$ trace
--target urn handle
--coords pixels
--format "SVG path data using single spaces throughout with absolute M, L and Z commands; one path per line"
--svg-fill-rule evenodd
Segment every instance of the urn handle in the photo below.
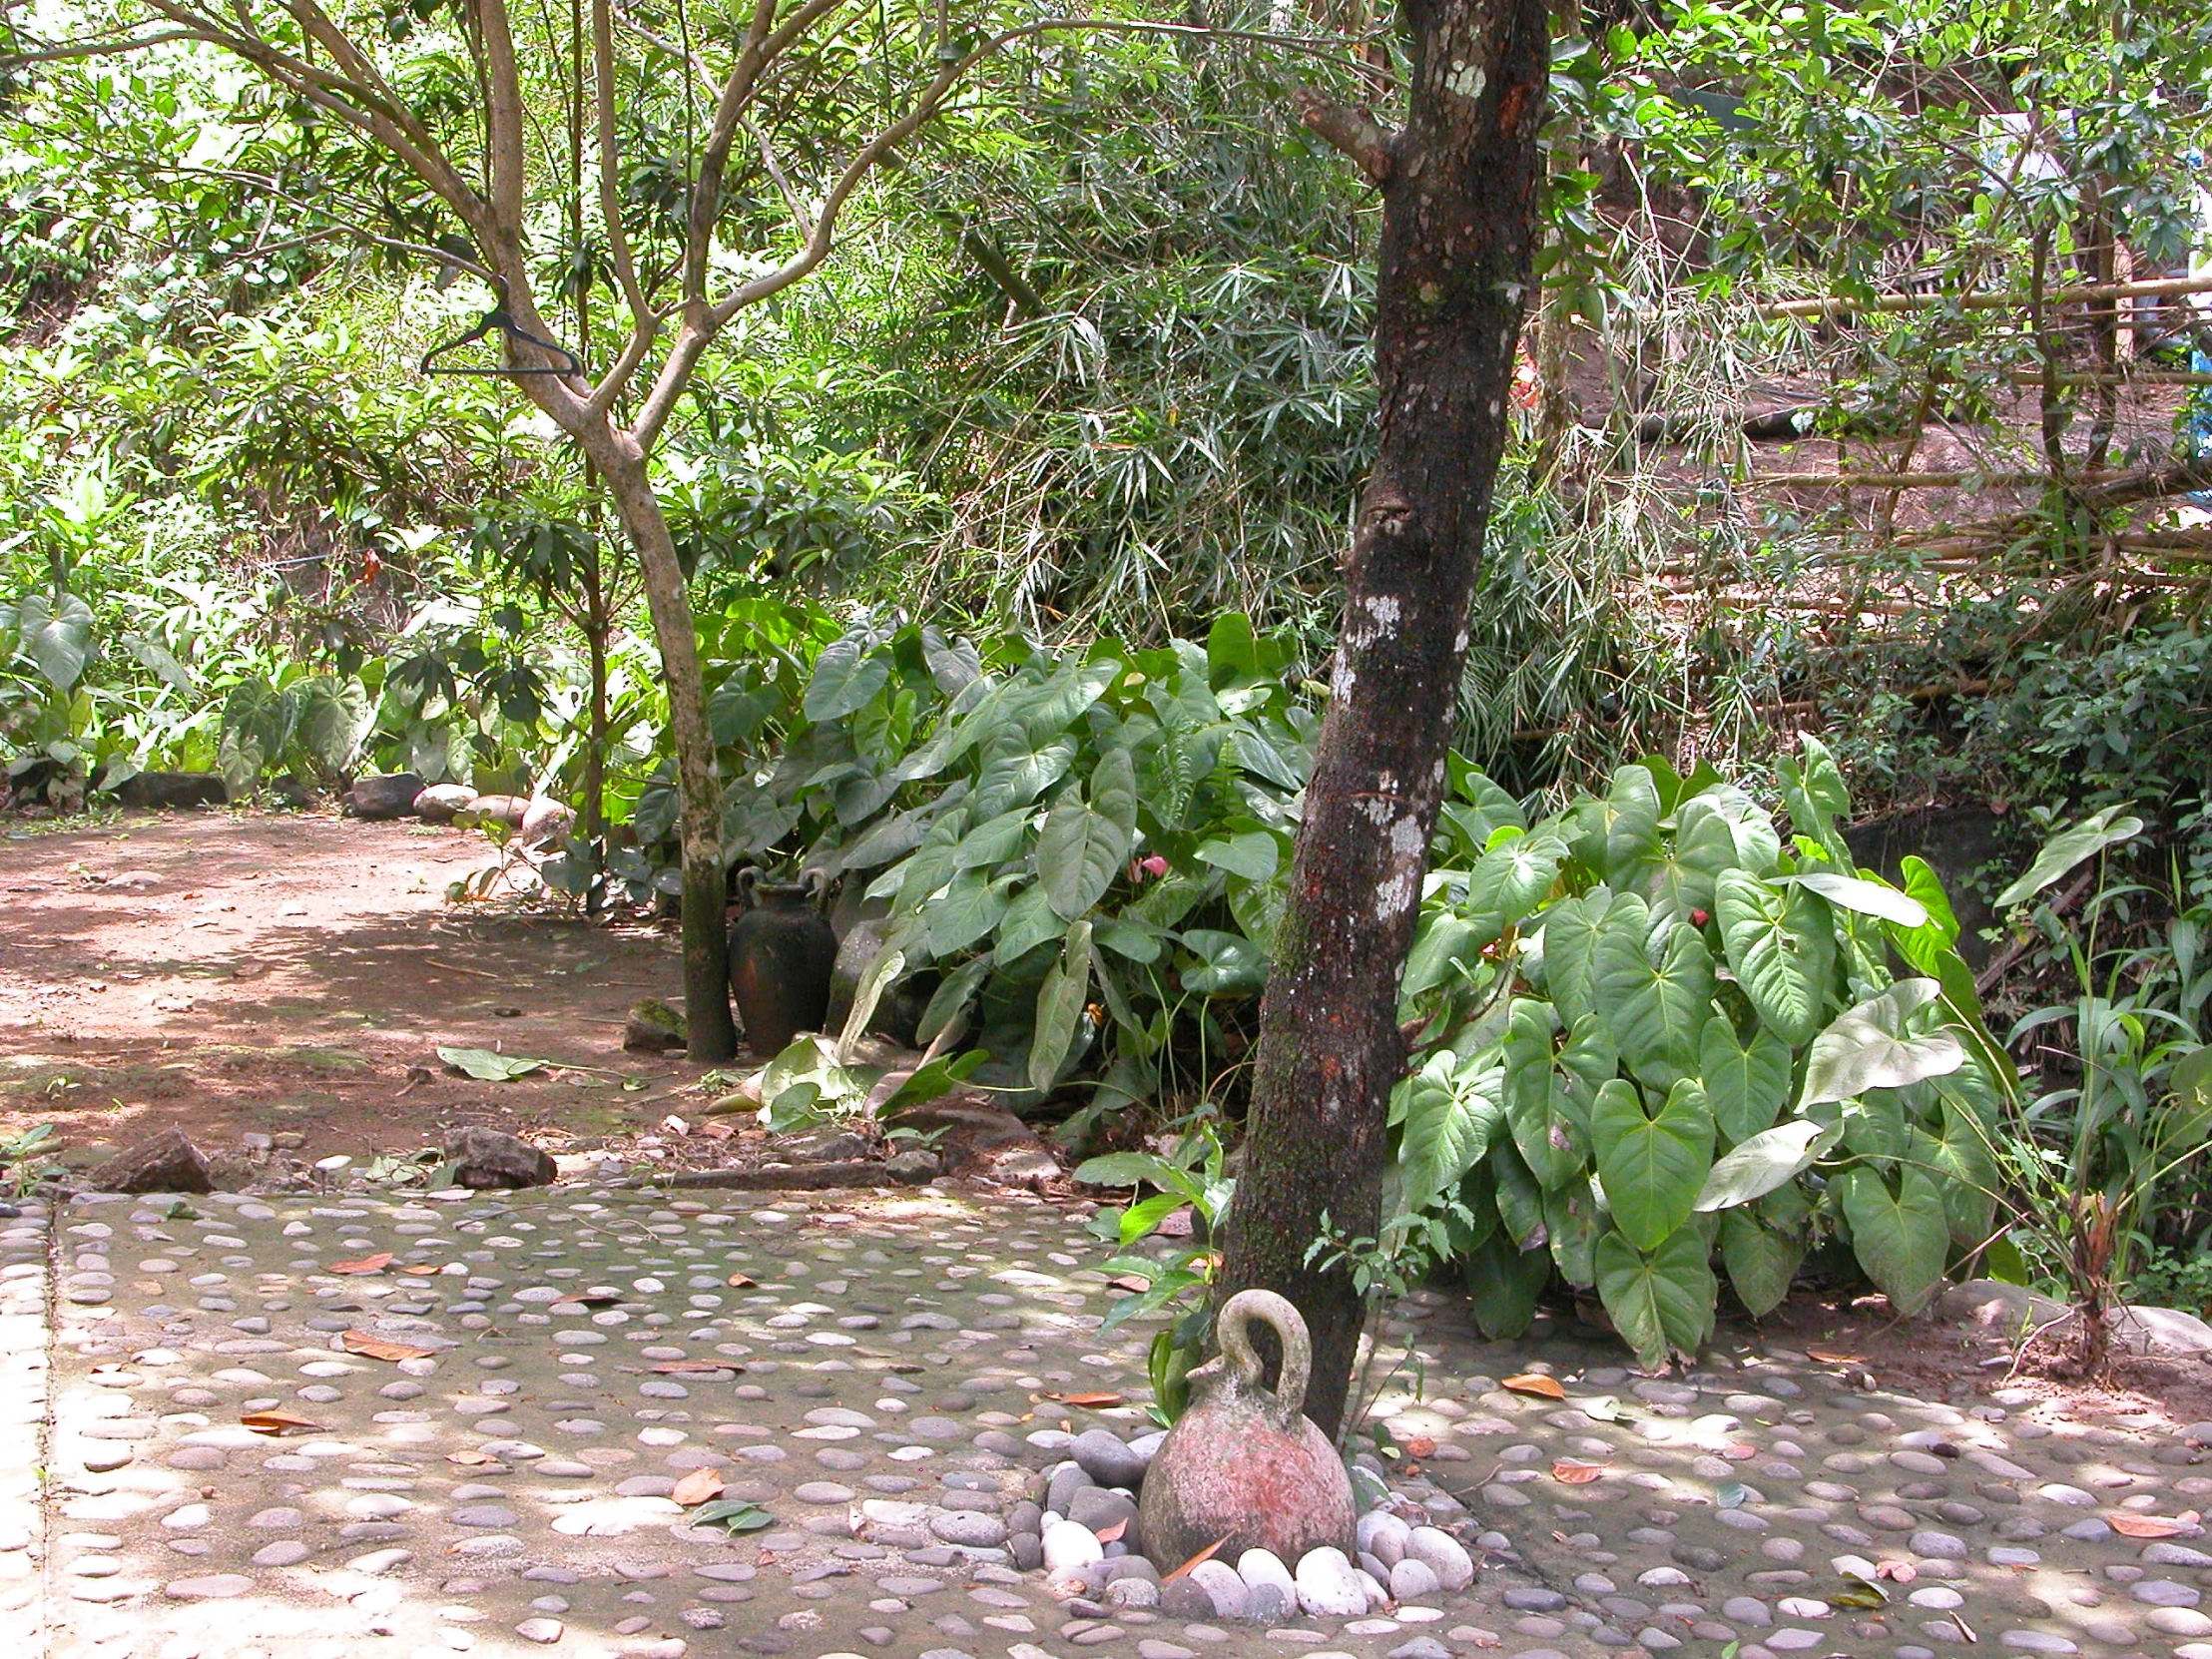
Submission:
M 1235 1371 L 1240 1387 L 1265 1395 L 1263 1365 L 1250 1340 L 1248 1327 L 1256 1320 L 1273 1329 L 1280 1343 L 1282 1358 L 1278 1388 L 1273 1396 L 1286 1425 L 1299 1421 L 1310 1378 L 1311 1350 L 1308 1328 L 1296 1306 L 1275 1292 L 1255 1289 L 1237 1293 L 1223 1306 L 1216 1323 L 1221 1351 Z
M 741 907 L 748 909 L 756 907 L 759 902 L 757 889 L 761 881 L 763 871 L 756 865 L 746 865 L 738 871 L 736 878 Z

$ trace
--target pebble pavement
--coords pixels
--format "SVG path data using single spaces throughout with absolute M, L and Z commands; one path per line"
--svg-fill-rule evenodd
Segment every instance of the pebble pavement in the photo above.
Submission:
M 1146 1328 L 1099 1329 L 1112 1299 L 1080 1212 L 1021 1195 L 783 1195 L 722 1205 L 612 1184 L 441 1199 L 363 1194 L 83 1199 L 0 1219 L 0 1654 L 7 1659 L 353 1659 L 360 1655 L 773 1655 L 952 1659 L 1306 1657 L 1583 1659 L 1602 1652 L 1921 1659 L 1994 1653 L 2212 1656 L 2212 1550 L 2191 1521 L 2147 1540 L 2114 1529 L 2199 1508 L 2212 1493 L 2211 1426 L 2046 1421 L 2005 1390 L 1959 1406 L 1882 1392 L 1847 1364 L 1741 1345 L 1679 1382 L 1636 1378 L 1611 1347 L 1479 1341 L 1444 1296 L 1409 1298 L 1385 1327 L 1385 1360 L 1404 1357 L 1375 1408 L 1402 1456 L 1370 1491 L 1357 1562 L 1216 1562 L 1167 1586 L 1116 1536 L 1151 1428 L 1137 1403 L 1078 1406 L 1053 1395 L 1145 1395 Z M 737 1537 L 691 1520 L 674 1487 L 702 1468 L 774 1521 Z M 1505 1389 L 1504 1378 L 1548 1373 L 1565 1399 Z

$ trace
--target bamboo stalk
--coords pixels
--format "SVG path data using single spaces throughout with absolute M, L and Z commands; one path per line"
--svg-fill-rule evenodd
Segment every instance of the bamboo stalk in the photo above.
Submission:
M 1762 319 L 1805 318 L 1832 319 L 1863 311 L 1894 313 L 1939 308 L 1953 304 L 1966 309 L 1999 309 L 2023 307 L 2032 302 L 2032 295 L 2024 291 L 1998 290 L 1955 295 L 1940 293 L 1891 293 L 1864 300 L 1839 296 L 1772 302 L 1754 307 L 1754 314 Z M 2107 283 L 2052 289 L 2041 297 L 2046 305 L 2134 297 L 2176 297 L 2212 291 L 2212 276 L 2196 276 L 2139 282 Z

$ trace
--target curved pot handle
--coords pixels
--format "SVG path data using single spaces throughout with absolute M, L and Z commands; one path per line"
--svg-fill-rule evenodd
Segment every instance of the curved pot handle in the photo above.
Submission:
M 1297 1307 L 1275 1292 L 1248 1289 L 1232 1297 L 1218 1315 L 1217 1330 L 1222 1353 L 1236 1373 L 1240 1387 L 1265 1395 L 1263 1366 L 1251 1343 L 1247 1328 L 1256 1320 L 1274 1329 L 1281 1345 L 1282 1361 L 1279 1387 L 1272 1397 L 1286 1426 L 1300 1419 L 1310 1378 L 1311 1350 L 1308 1328 Z

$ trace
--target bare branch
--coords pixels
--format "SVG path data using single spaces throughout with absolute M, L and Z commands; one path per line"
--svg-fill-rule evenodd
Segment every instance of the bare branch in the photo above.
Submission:
M 1376 186 L 1387 183 L 1392 169 L 1391 134 L 1382 127 L 1368 111 L 1337 103 L 1311 87 L 1294 88 L 1292 97 L 1304 126 L 1356 163 Z
M 616 119 L 617 90 L 612 29 L 611 0 L 592 0 L 592 40 L 599 202 L 611 263 L 637 328 L 632 341 L 658 322 L 636 275 L 634 256 L 621 212 L 619 140 Z
M 526 118 L 512 33 L 504 0 L 475 0 L 489 83 L 486 122 L 492 217 L 500 232 L 494 248 L 488 250 L 514 284 L 524 276 L 520 264 L 526 170 L 523 149 Z
M 107 39 L 57 43 L 24 51 L 0 53 L 0 69 L 10 70 L 36 63 L 80 60 L 129 53 L 165 43 L 181 41 L 202 41 L 206 38 L 196 30 L 182 28 L 128 39 Z

